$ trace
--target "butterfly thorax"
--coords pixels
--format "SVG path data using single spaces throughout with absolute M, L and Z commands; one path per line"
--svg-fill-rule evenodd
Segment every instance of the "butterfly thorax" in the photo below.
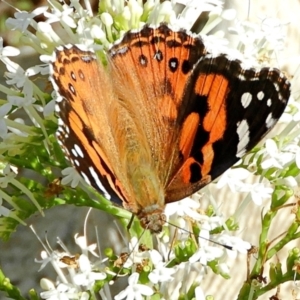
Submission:
M 140 149 L 140 151 L 128 154 L 127 157 L 128 179 L 131 183 L 129 193 L 128 209 L 132 211 L 140 220 L 142 227 L 149 230 L 154 233 L 160 232 L 165 221 L 165 216 L 163 213 L 165 205 L 165 201 L 164 188 L 160 180 L 154 167 L 145 154 L 145 149 Z
M 148 206 L 145 208 L 137 215 L 140 221 L 142 227 L 146 229 L 149 229 L 151 233 L 159 233 L 162 231 L 162 227 L 165 223 L 166 221 L 166 217 L 164 213 L 163 214 L 163 210 L 159 205 L 155 204 L 154 205 Z

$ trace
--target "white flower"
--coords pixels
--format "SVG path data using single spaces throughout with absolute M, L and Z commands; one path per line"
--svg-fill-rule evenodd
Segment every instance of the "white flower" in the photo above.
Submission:
M 180 295 L 186 295 L 193 284 L 195 286 L 200 284 L 205 274 L 205 268 L 198 262 L 193 263 L 187 262 L 182 262 L 176 267 L 176 271 L 173 275 L 174 279 L 169 282 L 161 282 L 160 292 L 163 297 L 162 299 L 174 300 L 178 300 L 180 297 Z
M 299 170 L 300 168 L 300 148 L 299 146 L 294 144 L 291 144 L 287 146 L 285 150 L 289 151 L 290 152 L 295 154 L 295 161 L 298 168 Z M 299 139 L 295 139 L 295 143 L 299 141 L 296 141 Z
M 158 0 L 153 6 L 151 10 L 149 10 L 149 15 L 147 23 L 158 24 L 161 22 L 165 21 L 172 24 L 176 18 L 176 14 L 174 10 L 174 7 L 175 3 L 170 1 L 165 1 L 161 3 Z
M 159 282 L 168 282 L 173 280 L 173 279 L 172 275 L 176 272 L 176 268 L 168 268 L 166 267 L 166 263 L 163 262 L 163 259 L 159 252 L 155 250 L 151 250 L 150 253 L 150 257 L 153 264 L 155 268 L 153 270 L 149 275 L 149 280 L 155 284 Z
M 232 258 L 236 258 L 237 254 L 237 252 L 239 252 L 243 254 L 247 254 L 247 249 L 248 251 L 251 247 L 251 244 L 248 242 L 244 241 L 240 238 L 235 236 L 231 236 L 225 233 L 222 233 L 216 240 L 217 242 L 226 246 L 228 246 L 232 248 L 233 249 L 229 249 L 225 248 L 228 255 L 228 256 Z
M 58 244 L 65 250 L 61 252 L 51 249 L 44 244 L 45 251 L 41 253 L 42 260 L 34 260 L 37 262 L 42 264 L 40 270 L 46 266 L 50 262 L 58 275 L 55 285 L 50 281 L 44 278 L 41 282 L 42 287 L 46 292 L 41 293 L 41 297 L 48 300 L 61 299 L 76 299 L 85 300 L 89 299 L 88 295 L 85 291 L 91 290 L 94 286 L 96 280 L 104 280 L 106 277 L 106 273 L 98 271 L 99 267 L 95 268 L 96 264 L 92 264 L 86 254 L 76 255 L 75 256 L 71 255 L 67 248 L 58 237 Z M 90 246 L 86 246 L 85 237 L 78 237 L 76 233 L 75 239 L 77 243 L 81 248 L 84 253 L 93 252 L 95 247 L 94 244 Z M 106 259 L 101 261 L 97 261 L 97 265 L 103 263 Z M 67 258 L 71 259 L 68 263 Z
M 79 235 L 77 232 L 74 237 L 75 238 L 75 242 L 81 249 L 83 254 L 87 255 L 88 253 L 89 252 L 95 256 L 95 257 L 99 257 L 97 253 L 94 251 L 97 247 L 97 245 L 95 243 L 88 246 L 87 243 L 86 236 L 79 236 Z
M 210 231 L 220 226 L 223 226 L 225 222 L 221 216 L 212 216 L 202 215 L 201 222 L 201 230 L 203 229 L 209 231 Z
M 249 185 L 249 190 L 251 197 L 253 201 L 256 205 L 261 205 L 264 199 L 270 199 L 272 195 L 273 191 L 274 190 L 270 187 L 266 187 L 263 183 L 254 183 L 256 184 Z
M 61 183 L 62 185 L 66 185 L 71 184 L 69 185 L 73 188 L 77 187 L 77 186 L 82 180 L 82 178 L 78 173 L 74 167 L 68 167 L 61 171 L 63 176 L 66 176 L 62 178 Z
M 16 177 L 16 173 L 12 171 L 11 167 L 8 163 L 1 171 L 1 175 L 4 177 L 0 177 L 0 188 L 6 188 L 9 183 L 12 183 L 13 179 Z
M 20 54 L 20 50 L 14 47 L 9 46 L 3 47 L 3 39 L 4 38 L 0 37 L 0 58 L 2 61 L 4 57 L 5 58 L 11 56 L 16 56 Z M 5 60 L 4 61 L 5 63 Z
M 34 17 L 35 17 L 45 12 L 48 8 L 47 6 L 42 6 L 44 7 L 39 7 L 34 10 L 30 13 L 25 11 L 19 11 L 14 14 L 15 19 L 11 18 L 7 18 L 6 24 L 8 28 L 14 30 L 18 29 L 22 32 L 24 33 L 27 29 L 29 25 L 35 27 L 36 21 L 34 21 Z
M 224 274 L 228 274 L 228 275 L 230 274 L 230 270 L 227 264 L 223 262 L 221 262 L 218 264 L 218 268 L 220 272 L 220 273 Z
M 216 21 L 216 15 L 220 16 L 222 12 L 223 2 L 223 1 L 214 0 L 216 1 L 207 0 L 188 0 L 190 1 L 184 0 L 178 0 L 175 2 L 180 3 L 186 5 L 178 17 L 176 21 L 176 25 L 178 25 L 183 28 L 190 30 L 199 17 L 203 12 L 210 12 L 214 14 L 215 24 L 211 27 L 213 28 L 223 19 L 219 18 L 220 19 Z M 210 23 L 209 21 L 208 19 L 208 23 Z
M 147 251 L 139 251 L 139 243 L 137 238 L 135 237 L 133 237 L 129 243 L 128 252 L 129 255 L 123 266 L 125 268 L 129 268 L 134 264 L 142 264 L 143 260 L 149 258 L 149 252 Z
M 26 97 L 12 96 L 8 96 L 7 98 L 10 104 L 14 106 L 23 107 L 31 105 L 35 99 L 32 97 Z
M 189 197 L 187 197 L 180 201 L 175 202 L 167 204 L 165 210 L 165 214 L 167 218 L 173 216 L 171 215 L 176 215 L 176 219 L 178 217 L 189 217 L 195 220 L 200 220 L 203 216 L 196 211 L 200 208 L 200 203 L 196 201 Z
M 250 61 L 253 67 L 258 66 L 258 59 L 263 58 L 266 54 L 269 58 L 273 53 L 275 51 L 282 48 L 284 41 L 283 36 L 284 38 L 283 29 L 283 25 L 279 20 L 268 18 L 264 18 L 260 24 L 255 24 L 251 22 L 247 21 L 241 22 L 237 20 L 234 28 L 229 28 L 229 32 L 238 36 L 239 42 L 239 50 L 243 49 L 244 57 Z
M 277 178 L 274 180 L 273 181 L 274 184 L 279 185 L 285 185 L 289 187 L 294 188 L 298 186 L 299 185 L 297 179 L 296 181 L 295 177 L 291 176 L 286 176 L 288 177 L 281 178 Z
M 184 278 L 187 278 L 188 272 L 187 272 L 189 268 L 188 263 L 184 262 L 186 263 L 182 263 L 179 265 L 177 267 L 176 273 L 174 274 L 174 278 L 175 279 L 170 282 L 163 282 L 161 285 L 160 291 L 163 296 L 163 299 L 173 300 L 177 300 L 179 297 L 181 288 L 184 283 Z
M 92 271 L 92 267 L 88 258 L 85 254 L 80 255 L 78 262 L 79 262 L 79 264 L 80 272 L 73 277 L 74 283 L 78 285 L 85 286 L 88 288 L 86 289 L 92 289 L 96 280 L 103 280 L 106 278 L 106 274 L 102 272 L 94 272 Z
M 53 251 L 49 256 L 47 252 L 43 250 L 41 253 L 41 256 L 42 260 L 35 259 L 34 261 L 37 263 L 41 264 L 41 268 L 40 266 L 39 271 L 43 269 L 48 263 L 52 262 L 52 263 L 57 261 L 57 258 L 58 256 L 56 251 Z
M 284 112 L 289 113 L 289 117 L 286 117 L 287 121 L 290 122 L 292 120 L 289 118 L 290 116 L 292 116 L 292 119 L 294 121 L 298 123 L 300 121 L 300 103 L 294 99 L 293 95 L 291 95 L 289 100 L 289 106 L 287 107 L 286 111 Z M 293 107 L 293 109 L 290 108 Z M 290 115 L 291 113 L 292 115 Z M 295 112 L 296 109 L 296 112 Z
M 275 167 L 279 169 L 283 169 L 285 165 L 286 164 L 292 160 L 294 156 L 292 153 L 286 152 L 282 152 L 279 150 L 277 145 L 274 140 L 270 139 L 268 139 L 265 144 L 266 152 L 268 154 L 268 158 L 266 158 L 262 161 L 261 166 L 264 169 L 268 169 L 272 167 Z
M 47 19 L 47 23 L 51 24 L 52 23 L 56 22 L 60 22 L 67 27 L 74 28 L 76 28 L 76 23 L 72 17 L 73 15 L 73 8 L 66 5 L 63 5 L 58 8 L 59 7 L 52 6 L 51 11 L 51 13 L 50 13 L 46 11 L 45 10 L 44 15 Z
M 206 298 L 202 289 L 199 285 L 197 288 L 196 286 L 195 293 L 195 299 L 198 300 L 205 300 Z
M 285 24 L 283 24 L 280 20 L 276 18 L 272 18 L 268 17 L 269 18 L 264 18 L 261 23 L 261 29 L 264 34 L 264 36 L 268 42 L 268 44 L 264 47 L 268 50 L 274 51 L 275 48 L 277 52 L 283 49 L 284 44 L 286 35 L 283 30 Z
M 236 192 L 242 192 L 247 191 L 247 185 L 242 181 L 248 178 L 251 173 L 247 170 L 243 168 L 236 168 L 234 169 L 229 169 L 222 175 L 217 184 L 217 188 L 220 189 L 224 187 L 226 185 L 228 185 L 231 191 Z
M 170 238 L 171 240 L 174 235 L 172 232 L 168 232 L 168 234 L 164 234 L 167 232 L 165 231 L 166 232 L 162 232 L 161 236 L 158 235 L 157 238 L 158 236 L 157 242 L 158 240 L 157 248 L 159 252 L 163 257 L 164 261 L 168 261 L 174 259 L 175 257 L 174 248 L 171 243 L 170 245 Z M 170 226 L 169 229 L 170 229 L 173 227 L 174 231 L 176 230 L 173 226 Z M 180 237 L 181 240 L 182 236 L 182 234 Z
M 78 291 L 73 287 L 67 284 L 61 283 L 56 287 L 55 286 L 50 280 L 46 279 L 42 279 L 40 283 L 41 287 L 45 290 L 47 290 L 45 292 L 41 292 L 40 295 L 42 299 L 53 300 L 65 300 L 78 299 Z
M 6 217 L 9 216 L 9 215 L 11 211 L 7 208 L 2 205 L 3 204 L 3 200 L 1 196 L 0 197 L 0 217 L 2 216 Z
M 38 74 L 44 75 L 48 75 L 49 73 L 49 65 L 36 65 L 31 67 L 27 69 L 26 68 L 25 75 L 29 77 L 31 76 L 34 76 Z
M 183 241 L 189 238 L 190 223 L 190 219 L 198 221 L 202 220 L 202 215 L 197 211 L 200 207 L 200 203 L 194 200 L 190 197 L 183 199 L 183 200 L 167 204 L 164 212 L 167 218 L 166 226 L 168 226 L 169 234 L 165 234 L 162 231 L 162 241 L 167 245 L 171 236 L 176 232 L 176 234 L 179 234 L 177 238 Z M 170 249 L 166 250 L 170 253 Z
M 182 287 L 180 289 L 180 293 L 183 294 L 187 294 L 189 290 L 192 285 L 195 286 L 200 284 L 203 279 L 205 275 L 206 268 L 199 262 L 192 263 L 188 262 L 184 265 L 186 266 L 185 268 L 186 274 L 183 278 L 185 279 L 182 283 Z
M 43 113 L 44 117 L 48 117 L 54 113 L 56 102 L 55 100 L 52 100 L 48 102 L 43 108 Z
M 7 84 L 10 85 L 14 85 L 19 88 L 23 87 L 26 81 L 27 81 L 27 84 L 29 84 L 28 82 L 29 80 L 23 68 L 21 67 L 17 64 L 11 61 L 8 63 L 6 63 L 6 67 L 9 72 L 6 72 L 5 74 L 8 79 L 6 81 Z
M 189 258 L 189 263 L 194 263 L 198 261 L 203 265 L 206 266 L 208 262 L 220 257 L 223 255 L 223 250 L 218 247 L 209 245 L 210 242 L 208 241 L 209 237 L 209 232 L 205 230 L 201 230 L 200 235 L 198 238 L 199 244 L 200 245 L 198 250 Z
M 139 275 L 138 273 L 133 273 L 128 279 L 128 287 L 117 295 L 116 295 L 114 299 L 117 300 L 125 299 L 130 300 L 143 300 L 142 296 L 149 296 L 153 295 L 154 292 L 151 287 L 141 284 L 138 283 Z

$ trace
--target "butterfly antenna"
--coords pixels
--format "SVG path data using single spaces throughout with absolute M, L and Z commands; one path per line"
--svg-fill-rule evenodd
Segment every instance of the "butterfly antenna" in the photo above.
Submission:
M 196 236 L 199 237 L 204 240 L 211 242 L 215 244 L 223 247 L 229 250 L 233 250 L 233 247 L 231 246 L 226 245 L 218 242 L 216 241 L 211 240 L 211 239 L 200 236 Z M 186 229 L 180 227 L 174 224 L 167 222 L 165 222 L 172 226 L 174 226 L 174 227 L 183 231 L 190 234 L 191 235 L 195 236 L 196 235 L 192 232 Z

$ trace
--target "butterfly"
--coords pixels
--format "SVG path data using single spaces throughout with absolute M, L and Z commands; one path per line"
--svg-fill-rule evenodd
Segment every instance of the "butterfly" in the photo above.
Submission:
M 259 70 L 253 68 L 245 69 L 239 60 L 232 60 L 224 54 L 214 55 L 209 52 L 201 36 L 192 35 L 184 30 L 175 30 L 165 24 L 160 24 L 157 28 L 146 24 L 142 29 L 127 32 L 122 39 L 114 44 L 106 54 L 107 65 L 103 65 L 95 53 L 75 45 L 60 47 L 55 51 L 51 67 L 51 80 L 57 93 L 56 110 L 59 118 L 57 137 L 72 164 L 87 182 L 107 198 L 117 204 L 122 205 L 138 217 L 142 226 L 154 233 L 160 232 L 166 220 L 164 213 L 165 204 L 180 200 L 194 193 L 209 183 L 238 161 L 247 151 L 251 150 L 276 123 L 286 107 L 290 94 L 290 84 L 287 79 L 278 69 L 266 68 Z

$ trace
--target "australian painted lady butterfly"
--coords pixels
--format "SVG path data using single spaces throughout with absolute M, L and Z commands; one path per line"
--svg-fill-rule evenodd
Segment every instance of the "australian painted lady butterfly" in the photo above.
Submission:
M 159 233 L 165 221 L 164 210 L 165 204 L 179 200 L 197 191 L 217 177 L 236 162 L 249 150 L 254 147 L 275 124 L 285 109 L 290 95 L 290 83 L 278 69 L 264 68 L 258 71 L 254 69 L 244 69 L 240 61 L 230 59 L 225 55 L 214 56 L 208 52 L 201 37 L 193 36 L 183 30 L 175 31 L 162 23 L 157 29 L 146 25 L 139 31 L 127 32 L 121 41 L 116 43 L 107 53 L 108 66 L 104 67 L 93 52 L 82 50 L 77 45 L 57 49 L 52 66 L 52 81 L 59 95 L 56 108 L 59 118 L 58 138 L 73 165 L 88 183 L 113 202 L 121 204 L 139 218 L 143 227 Z

